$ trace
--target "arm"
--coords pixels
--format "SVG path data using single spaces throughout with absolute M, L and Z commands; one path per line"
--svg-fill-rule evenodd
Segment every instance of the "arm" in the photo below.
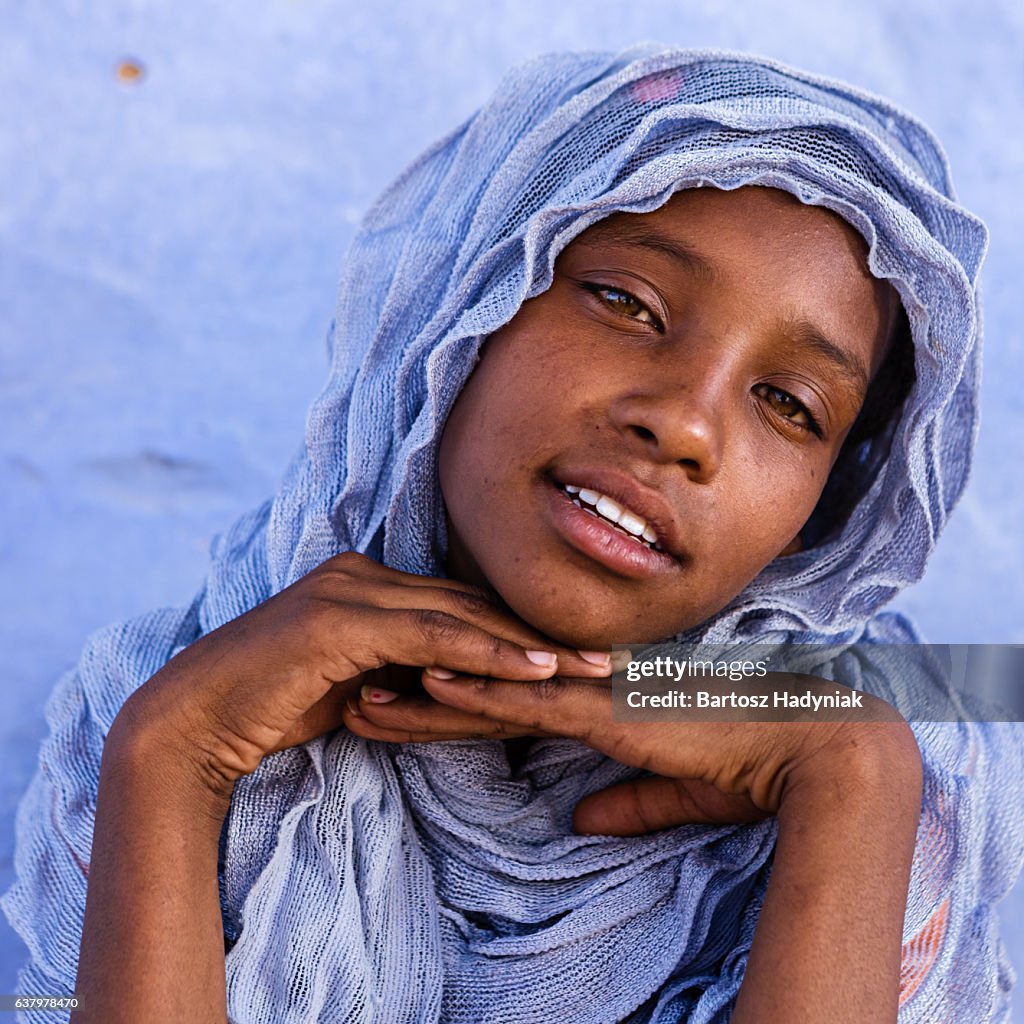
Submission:
M 76 989 L 83 1008 L 71 1016 L 72 1024 L 184 1021 L 222 1024 L 226 1019 L 224 950 L 216 871 L 219 835 L 230 800 L 198 782 L 167 749 L 115 723 L 103 751 L 81 954 Z
M 836 751 L 829 761 L 794 774 L 778 811 L 779 835 L 769 884 L 732 1021 L 736 1024 L 784 1020 L 796 1024 L 893 1022 L 897 1020 L 902 929 L 916 831 L 921 805 L 921 762 L 910 728 L 878 724 L 871 743 L 849 744 L 847 751 Z

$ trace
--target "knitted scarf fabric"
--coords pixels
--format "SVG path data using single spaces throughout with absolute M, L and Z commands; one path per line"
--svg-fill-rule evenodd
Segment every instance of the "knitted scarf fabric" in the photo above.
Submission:
M 347 256 L 332 334 L 330 378 L 309 412 L 305 439 L 277 494 L 216 539 L 206 586 L 187 609 L 160 611 L 99 632 L 46 705 L 50 735 L 18 817 L 17 880 L 2 905 L 32 953 L 19 984 L 26 993 L 73 992 L 103 740 L 124 700 L 184 646 L 271 596 L 338 551 L 359 550 L 403 571 L 441 576 L 447 541 L 436 463 L 442 427 L 487 337 L 550 284 L 555 256 L 579 232 L 614 211 L 651 212 L 681 188 L 771 186 L 838 213 L 866 238 L 871 272 L 897 288 L 912 328 L 917 380 L 898 420 L 848 465 L 862 498 L 843 525 L 800 554 L 773 562 L 724 611 L 689 636 L 713 642 L 915 641 L 909 623 L 878 611 L 897 591 L 918 579 L 966 479 L 975 431 L 980 339 L 976 279 L 986 246 L 985 226 L 955 202 L 945 155 L 927 127 L 884 100 L 755 56 L 642 48 L 619 53 L 541 57 L 509 73 L 486 106 L 414 162 L 367 213 Z M 309 1022 L 585 1023 L 726 1021 L 739 989 L 767 879 L 776 825 L 687 826 L 631 839 L 573 835 L 570 814 L 582 796 L 637 774 L 570 740 L 544 739 L 515 774 L 495 740 L 390 747 L 339 731 L 269 757 L 236 787 L 220 845 L 229 1017 L 234 1024 Z M 925 795 L 904 932 L 901 1022 L 1004 1020 L 1012 974 L 999 940 L 992 905 L 1011 885 L 1021 865 L 1024 763 L 1011 725 L 916 723 L 926 768 Z M 824 674 L 885 695 L 893 682 L 850 654 L 817 667 Z M 923 669 L 919 686 L 940 685 Z

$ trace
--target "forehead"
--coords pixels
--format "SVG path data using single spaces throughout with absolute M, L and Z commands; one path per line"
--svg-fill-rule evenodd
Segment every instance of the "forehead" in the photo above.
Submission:
M 752 263 L 764 251 L 773 251 L 791 265 L 813 252 L 847 275 L 871 284 L 874 280 L 867 266 L 868 246 L 860 234 L 839 215 L 824 207 L 804 204 L 787 191 L 759 186 L 747 186 L 732 190 L 702 187 L 678 191 L 661 207 L 646 214 L 616 213 L 588 228 L 575 240 L 584 244 L 617 242 L 642 245 L 660 234 L 682 243 L 696 236 L 715 253 L 735 259 L 747 255 Z

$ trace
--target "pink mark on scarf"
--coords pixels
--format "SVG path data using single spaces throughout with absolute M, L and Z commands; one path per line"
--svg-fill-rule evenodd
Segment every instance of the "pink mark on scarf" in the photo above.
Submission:
M 681 92 L 686 77 L 685 72 L 676 72 L 649 76 L 632 83 L 630 90 L 632 98 L 637 102 L 662 102 L 673 99 Z

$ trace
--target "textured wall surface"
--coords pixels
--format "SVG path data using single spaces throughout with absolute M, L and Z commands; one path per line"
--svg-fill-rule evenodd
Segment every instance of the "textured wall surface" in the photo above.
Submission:
M 476 108 L 511 63 L 549 49 L 621 47 L 644 40 L 756 51 L 884 93 L 926 119 L 947 145 L 961 198 L 989 222 L 984 417 L 974 478 L 924 582 L 899 600 L 935 642 L 1024 642 L 1020 452 L 1024 434 L 1021 329 L 1017 309 L 1024 229 L 1024 8 L 1018 1 L 908 0 L 734 2 L 523 0 L 346 3 L 297 0 L 202 5 L 138 0 L 0 2 L 0 651 L 0 695 L 0 890 L 11 882 L 13 817 L 45 731 L 41 707 L 58 675 L 73 663 L 87 633 L 109 621 L 189 599 L 201 581 L 210 536 L 272 491 L 302 432 L 305 407 L 318 389 L 341 254 L 361 213 L 386 182 L 421 148 Z M 12 992 L 22 943 L 0 917 L 0 993 Z M 1024 966 L 1024 898 L 1019 889 L 1003 911 L 1014 964 Z

